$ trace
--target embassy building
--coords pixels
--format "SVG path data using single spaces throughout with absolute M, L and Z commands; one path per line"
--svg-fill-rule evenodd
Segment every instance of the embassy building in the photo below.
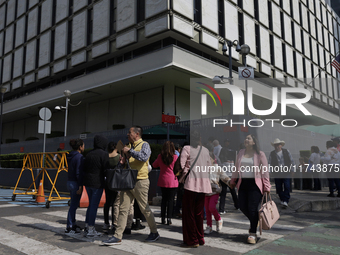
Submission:
M 17 139 L 22 143 L 29 137 L 43 138 L 38 132 L 39 109 L 46 107 L 52 110 L 52 131 L 64 131 L 65 112 L 54 110 L 55 106 L 65 106 L 64 90 L 71 90 L 68 112 L 67 135 L 76 136 L 84 132 L 99 132 L 112 130 L 112 125 L 123 125 L 127 127 L 134 125 L 148 126 L 162 124 L 162 113 L 180 116 L 180 121 L 190 120 L 190 78 L 206 78 L 210 80 L 216 75 L 228 76 L 229 52 L 222 53 L 223 42 L 238 40 L 240 45 L 246 44 L 250 46 L 250 52 L 246 57 L 247 65 L 255 69 L 255 77 L 265 80 L 260 89 L 254 90 L 255 102 L 270 102 L 272 87 L 298 87 L 310 90 L 313 98 L 306 104 L 314 118 L 303 117 L 295 108 L 290 109 L 291 114 L 299 119 L 299 125 L 318 125 L 339 123 L 339 106 L 335 100 L 339 97 L 339 74 L 330 62 L 339 54 L 340 36 L 340 18 L 331 7 L 329 1 L 319 0 L 97 0 L 0 0 L 0 84 L 7 89 L 4 95 L 2 140 Z M 238 77 L 237 68 L 244 65 L 241 55 L 236 51 L 236 41 L 232 49 L 233 78 Z

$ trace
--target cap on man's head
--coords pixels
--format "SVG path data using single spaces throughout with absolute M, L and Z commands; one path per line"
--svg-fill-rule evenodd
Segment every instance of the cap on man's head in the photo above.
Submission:
M 330 139 L 334 142 L 340 143 L 340 137 L 336 137 L 334 138 Z
M 270 144 L 273 146 L 276 144 L 281 144 L 283 147 L 285 144 L 285 142 L 280 140 L 281 139 L 277 138 Z

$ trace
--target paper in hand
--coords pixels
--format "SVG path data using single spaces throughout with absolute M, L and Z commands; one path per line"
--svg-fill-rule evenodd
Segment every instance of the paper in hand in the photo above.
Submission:
M 119 140 L 116 147 L 118 153 L 121 154 L 121 152 L 124 147 L 124 145 L 122 141 L 120 140 Z

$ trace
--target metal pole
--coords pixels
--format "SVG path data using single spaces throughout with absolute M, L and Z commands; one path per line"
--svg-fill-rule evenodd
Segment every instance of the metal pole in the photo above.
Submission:
M 229 53 L 229 81 L 231 85 L 232 77 L 232 42 L 230 41 L 228 41 Z M 232 116 L 233 112 L 233 97 L 231 91 L 230 92 L 230 116 Z
M 249 116 L 248 100 L 248 82 L 246 78 L 245 82 L 246 96 L 245 104 L 247 111 L 247 116 Z M 243 55 L 244 61 L 244 66 L 247 67 L 246 60 L 246 55 Z
M 1 155 L 1 151 L 2 135 L 2 124 L 3 108 L 3 103 L 4 93 L 1 93 L 1 109 L 0 124 L 0 157 Z M 1 159 L 0 161 L 0 169 L 1 167 Z
M 68 100 L 69 100 L 67 96 L 66 99 L 66 104 L 65 119 L 65 124 L 64 133 L 64 137 L 68 136 L 67 135 L 67 124 L 68 110 Z

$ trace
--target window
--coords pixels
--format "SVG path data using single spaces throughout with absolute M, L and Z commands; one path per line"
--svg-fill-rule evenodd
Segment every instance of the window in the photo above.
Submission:
M 193 0 L 194 2 L 194 21 L 199 24 L 201 24 L 201 15 L 202 15 L 201 11 L 202 9 L 201 4 L 201 0 Z
M 256 44 L 256 55 L 259 57 L 261 57 L 261 45 L 260 30 L 260 26 L 256 24 L 255 23 L 255 28 Z
M 141 21 L 145 20 L 145 0 L 138 0 L 137 3 L 137 23 L 141 22 Z
M 243 45 L 244 43 L 244 26 L 243 13 L 238 12 L 240 13 L 238 13 L 239 31 L 239 41 L 240 45 Z
M 268 1 L 268 12 L 269 28 L 272 32 L 273 30 L 273 22 L 272 7 L 272 2 Z
M 93 31 L 93 10 L 92 8 L 88 10 L 87 23 L 88 23 L 87 26 L 88 33 L 87 34 L 87 45 L 90 45 L 92 43 Z
M 255 13 L 255 18 L 258 22 L 259 20 L 259 5 L 258 1 L 260 0 L 254 0 L 254 5 L 255 11 L 254 9 Z
M 68 23 L 68 32 L 67 47 L 67 54 L 70 54 L 72 49 L 72 29 L 73 31 L 72 26 L 72 21 L 71 19 Z
M 225 25 L 224 8 L 224 0 L 219 0 L 218 3 L 218 19 L 219 35 L 222 36 L 224 39 L 225 37 Z
M 286 56 L 287 58 L 286 53 L 286 47 L 284 43 L 282 43 L 282 47 L 283 63 L 283 68 L 284 72 L 287 72 L 287 61 Z
M 270 35 L 270 48 L 271 64 L 274 65 L 275 65 L 275 61 L 274 46 L 274 39 L 273 35 Z
M 116 2 L 115 0 L 111 0 L 110 3 L 110 35 L 115 34 L 116 32 L 116 21 L 117 7 Z

